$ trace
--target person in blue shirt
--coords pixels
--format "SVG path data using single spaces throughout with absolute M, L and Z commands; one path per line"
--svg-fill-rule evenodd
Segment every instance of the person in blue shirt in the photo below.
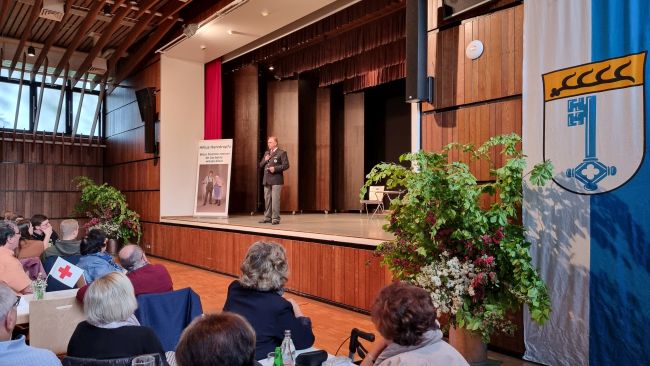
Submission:
M 11 336 L 17 320 L 17 306 L 21 298 L 15 294 L 14 291 L 4 284 L 0 283 L 0 365 L 25 366 L 32 366 L 36 365 L 43 366 L 61 366 L 61 363 L 54 353 L 48 350 L 36 348 L 26 345 L 25 340 L 25 336 L 21 335 L 18 339 L 12 341 Z
M 81 244 L 81 252 L 82 256 L 77 265 L 84 270 L 84 277 L 88 285 L 95 280 L 102 277 L 107 274 L 113 272 L 124 272 L 123 268 L 115 263 L 110 254 L 105 252 L 106 248 L 107 238 L 103 231 L 96 229 L 92 229 L 88 233 Z

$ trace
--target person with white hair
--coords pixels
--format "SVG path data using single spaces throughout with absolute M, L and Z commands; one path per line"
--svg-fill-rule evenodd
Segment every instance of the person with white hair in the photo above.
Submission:
M 165 361 L 165 353 L 160 341 L 152 329 L 140 325 L 134 315 L 137 305 L 133 287 L 129 279 L 123 274 L 119 272 L 112 272 L 92 282 L 84 296 L 84 310 L 87 320 L 78 324 L 69 342 L 67 352 L 68 356 L 83 358 L 108 359 L 130 357 L 145 354 L 152 354 L 157 353 L 161 355 L 161 359 Z
M 0 365 L 25 366 L 31 366 L 35 365 L 44 366 L 61 366 L 61 363 L 54 353 L 48 350 L 36 348 L 26 345 L 25 336 L 21 335 L 18 339 L 11 340 L 13 330 L 16 324 L 17 316 L 17 309 L 20 299 L 11 288 L 0 282 Z
M 281 345 L 285 330 L 290 330 L 296 349 L 303 349 L 311 347 L 315 340 L 310 319 L 303 314 L 298 304 L 292 299 L 283 298 L 284 286 L 288 279 L 288 265 L 285 250 L 281 245 L 271 242 L 258 241 L 251 245 L 241 266 L 242 276 L 237 280 L 232 282 L 229 287 L 227 297 L 223 310 L 236 313 L 242 316 L 251 324 L 256 334 L 256 360 L 264 358 L 277 347 Z
M 30 279 L 25 272 L 21 263 L 15 256 L 15 251 L 19 246 L 21 235 L 15 222 L 3 221 L 0 224 L 0 282 L 7 284 L 13 290 L 17 293 L 27 294 L 33 292 Z

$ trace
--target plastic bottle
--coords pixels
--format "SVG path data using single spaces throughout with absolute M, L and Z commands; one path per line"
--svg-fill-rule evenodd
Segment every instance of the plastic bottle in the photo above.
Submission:
M 295 366 L 295 347 L 292 341 L 291 336 L 291 330 L 285 330 L 284 335 L 284 339 L 281 345 L 282 361 L 282 366 Z

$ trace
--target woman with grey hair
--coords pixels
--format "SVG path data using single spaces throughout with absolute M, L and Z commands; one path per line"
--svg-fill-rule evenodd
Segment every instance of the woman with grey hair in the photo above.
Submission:
M 224 310 L 236 313 L 244 317 L 251 325 L 255 331 L 256 337 L 256 359 L 260 360 L 266 357 L 268 353 L 273 352 L 276 346 L 280 346 L 283 339 L 285 330 L 290 330 L 294 344 L 297 349 L 302 349 L 311 347 L 315 341 L 310 319 L 304 316 L 297 303 L 291 299 L 283 299 L 284 286 L 288 278 L 288 266 L 284 248 L 278 244 L 270 242 L 257 241 L 250 247 L 241 266 L 242 276 L 230 284 Z
M 112 272 L 96 280 L 89 287 L 84 298 L 84 310 L 87 320 L 78 324 L 68 344 L 67 355 L 73 357 L 103 359 L 123 358 L 146 354 L 160 353 L 162 360 L 165 360 L 165 353 L 159 339 L 151 329 L 140 325 L 133 315 L 137 307 L 137 303 L 131 282 L 124 274 L 117 272 Z

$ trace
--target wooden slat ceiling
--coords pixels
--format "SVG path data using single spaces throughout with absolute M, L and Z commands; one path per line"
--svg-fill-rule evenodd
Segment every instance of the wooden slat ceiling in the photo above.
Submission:
M 127 65 L 136 65 L 149 55 L 139 51 L 143 49 L 152 50 L 160 40 L 159 27 L 170 29 L 181 20 L 179 11 L 193 0 L 66 0 L 66 12 L 61 22 L 38 17 L 43 0 L 0 0 L 0 44 L 2 59 L 0 64 L 5 71 L 13 72 L 10 77 L 17 78 L 22 67 L 23 56 L 31 44 L 36 48 L 36 57 L 28 57 L 25 69 L 31 71 L 36 70 L 42 74 L 46 55 L 48 60 L 48 76 L 63 76 L 63 71 L 69 64 L 70 70 L 70 77 L 78 87 L 97 56 L 108 60 L 108 75 L 90 75 L 89 80 L 105 80 L 112 85 L 119 83 L 126 75 L 118 69 L 118 61 Z M 129 48 L 137 44 L 135 50 L 130 53 Z M 36 73 L 32 72 L 32 81 Z

